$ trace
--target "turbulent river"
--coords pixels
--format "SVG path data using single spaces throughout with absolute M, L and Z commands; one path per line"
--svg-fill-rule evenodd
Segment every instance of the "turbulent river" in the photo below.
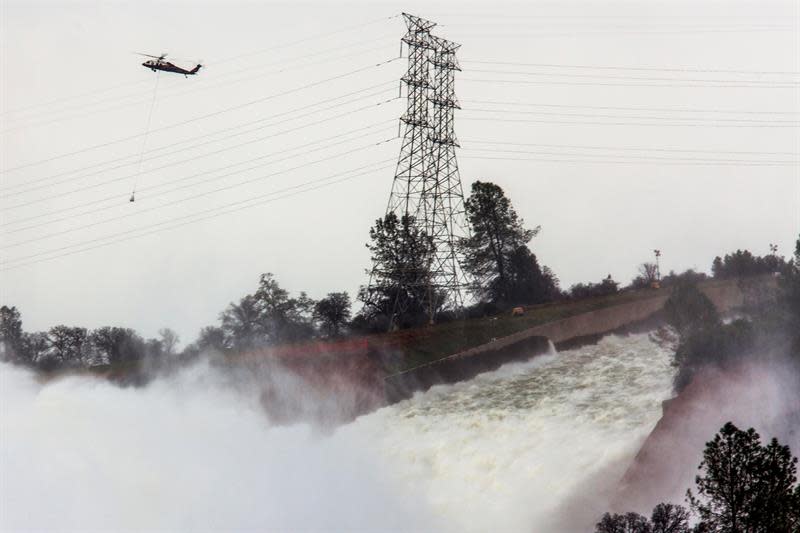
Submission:
M 23 529 L 312 530 L 390 530 L 574 532 L 588 531 L 608 504 L 608 494 L 661 414 L 660 403 L 670 395 L 673 372 L 670 349 L 660 346 L 647 333 L 627 336 L 608 336 L 595 345 L 540 356 L 528 362 L 511 364 L 463 383 L 437 387 L 327 433 L 303 425 L 270 427 L 248 387 L 234 387 L 206 365 L 198 365 L 174 378 L 159 380 L 143 389 L 123 388 L 77 376 L 41 385 L 27 372 L 2 364 L 0 370 L 0 529 Z

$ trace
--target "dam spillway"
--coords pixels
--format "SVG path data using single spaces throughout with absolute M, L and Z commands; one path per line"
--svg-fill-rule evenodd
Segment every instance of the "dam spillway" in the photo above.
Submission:
M 274 529 L 491 531 L 587 531 L 607 504 L 608 494 L 661 414 L 661 402 L 671 394 L 671 348 L 647 333 L 623 336 L 607 336 L 596 344 L 513 363 L 457 384 L 439 385 L 328 432 L 303 424 L 280 426 L 269 423 L 253 394 L 239 382 L 235 388 L 211 366 L 199 364 L 175 376 L 160 378 L 142 389 L 124 389 L 87 377 L 69 377 L 41 385 L 27 372 L 5 365 L 0 366 L 2 461 L 14 467 L 5 472 L 0 497 L 7 503 L 0 518 L 0 529 L 69 529 Z

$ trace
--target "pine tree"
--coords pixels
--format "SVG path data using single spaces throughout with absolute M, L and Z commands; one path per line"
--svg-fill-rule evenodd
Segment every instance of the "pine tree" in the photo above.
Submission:
M 478 282 L 478 297 L 503 305 L 512 305 L 516 299 L 514 292 L 514 279 L 519 276 L 519 267 L 528 268 L 519 259 L 520 249 L 526 247 L 528 242 L 538 233 L 539 227 L 532 230 L 524 228 L 524 221 L 520 219 L 502 188 L 493 183 L 477 181 L 473 183 L 470 196 L 465 203 L 466 214 L 471 227 L 471 236 L 462 240 L 460 244 L 465 256 L 465 267 Z

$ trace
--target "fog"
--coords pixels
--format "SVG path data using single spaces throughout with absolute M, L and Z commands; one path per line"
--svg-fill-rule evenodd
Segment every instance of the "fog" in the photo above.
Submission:
M 206 363 L 196 365 L 173 378 L 157 380 L 145 388 L 122 388 L 88 377 L 70 377 L 42 385 L 28 372 L 3 364 L 0 368 L 0 435 L 0 462 L 3 472 L 0 488 L 0 529 L 7 530 L 120 530 L 282 530 L 440 528 L 413 493 L 400 494 L 386 482 L 382 466 L 369 445 L 350 432 L 326 436 L 305 425 L 271 428 L 252 390 L 229 388 L 222 377 Z

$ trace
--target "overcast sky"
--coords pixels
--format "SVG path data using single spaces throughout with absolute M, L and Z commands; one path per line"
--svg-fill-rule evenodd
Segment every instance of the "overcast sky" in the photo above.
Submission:
M 214 323 L 223 307 L 255 288 L 260 272 L 273 272 L 284 287 L 319 298 L 332 291 L 356 292 L 370 263 L 365 244 L 370 224 L 385 211 L 398 150 L 397 119 L 404 107 L 396 92 L 406 61 L 397 58 L 404 29 L 399 13 L 406 10 L 440 23 L 434 33 L 462 44 L 456 90 L 464 108 L 455 116 L 464 191 L 478 178 L 501 184 L 529 226 L 543 226 L 531 249 L 560 277 L 563 287 L 608 275 L 627 283 L 657 247 L 663 251 L 662 270 L 709 269 L 713 257 L 741 247 L 763 255 L 771 242 L 789 256 L 800 227 L 798 3 L 669 2 L 365 3 L 167 2 L 42 2 L 0 0 L 0 144 L 0 303 L 19 306 L 28 331 L 59 325 L 126 325 L 151 336 L 166 325 L 190 342 L 202 326 Z M 163 54 L 180 66 L 206 65 L 196 77 L 151 73 L 132 52 Z M 138 190 L 135 203 L 127 202 L 134 185 Z

